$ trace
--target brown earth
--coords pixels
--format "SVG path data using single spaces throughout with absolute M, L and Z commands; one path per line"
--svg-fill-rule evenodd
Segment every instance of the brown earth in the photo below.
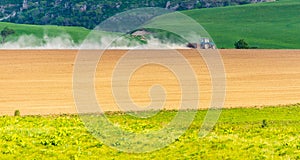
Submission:
M 22 115 L 29 114 L 49 114 L 76 113 L 76 109 L 72 89 L 72 78 L 74 66 L 74 62 L 78 51 L 74 50 L 2 50 L 0 53 L 0 115 L 12 115 L 16 109 L 20 110 Z M 300 103 L 300 50 L 220 50 L 224 62 L 226 73 L 226 98 L 224 107 L 245 107 L 271 105 L 290 104 Z M 159 84 L 163 86 L 166 92 L 166 100 L 164 108 L 171 109 L 176 109 L 180 106 L 181 90 L 178 78 L 168 68 L 155 64 L 147 64 L 132 72 L 132 76 L 129 82 L 129 89 L 130 95 L 134 102 L 142 108 L 148 106 L 151 100 L 149 96 L 149 89 L 152 85 Z M 123 50 L 109 50 L 104 53 L 97 68 L 95 85 L 96 91 L 97 101 L 105 111 L 113 111 L 118 110 L 113 94 L 111 84 L 111 78 L 115 67 L 118 61 L 127 51 Z M 207 68 L 203 60 L 196 50 L 178 50 L 188 60 L 195 72 L 198 82 L 198 88 L 200 92 L 200 103 L 198 107 L 203 108 L 209 107 L 211 96 L 211 79 Z M 156 55 L 152 60 L 159 59 L 163 59 L 175 65 L 178 65 L 178 59 L 164 56 L 167 51 L 146 51 L 138 50 L 140 54 L 152 52 Z M 132 61 L 125 64 L 129 67 L 140 59 L 137 58 Z M 122 88 L 123 86 L 116 84 L 116 88 Z M 127 71 L 126 66 L 121 69 Z M 189 82 L 182 82 L 189 85 Z M 191 89 L 198 89 L 193 86 Z M 163 97 L 161 94 L 157 97 Z

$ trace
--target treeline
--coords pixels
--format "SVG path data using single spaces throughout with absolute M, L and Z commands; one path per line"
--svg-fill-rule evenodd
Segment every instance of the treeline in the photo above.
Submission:
M 160 7 L 172 10 L 186 10 L 198 8 L 204 8 L 219 7 L 233 5 L 238 5 L 259 2 L 264 0 L 2 0 L 0 3 L 0 17 L 1 21 L 25 24 L 33 24 L 46 25 L 44 24 L 67 26 L 82 26 L 91 29 L 101 22 L 117 13 L 136 8 L 147 7 Z

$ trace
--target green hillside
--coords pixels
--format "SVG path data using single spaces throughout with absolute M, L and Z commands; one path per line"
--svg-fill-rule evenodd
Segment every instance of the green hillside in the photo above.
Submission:
M 281 1 L 246 5 L 215 8 L 201 9 L 185 11 L 181 12 L 193 18 L 203 26 L 208 32 L 216 43 L 218 48 L 234 48 L 234 42 L 243 39 L 250 44 L 250 47 L 284 49 L 300 49 L 300 1 L 296 0 L 279 0 Z M 45 35 L 52 37 L 59 36 L 63 34 L 69 34 L 75 43 L 79 43 L 89 34 L 90 30 L 80 27 L 63 27 L 47 25 L 43 26 L 33 25 L 16 24 L 0 22 L 0 31 L 6 26 L 16 31 L 17 33 L 7 39 L 10 41 L 15 41 L 20 36 L 25 34 L 28 35 L 34 35 L 39 38 L 41 38 Z M 182 27 L 186 27 L 189 24 L 182 24 Z M 168 24 L 167 20 L 165 23 Z
M 0 25 L 0 30 L 1 30 L 5 27 L 11 28 L 11 29 L 15 30 L 15 34 L 9 37 L 8 36 L 8 41 L 13 41 L 17 40 L 19 36 L 26 35 L 33 35 L 36 37 L 41 39 L 46 35 L 50 37 L 57 37 L 66 34 L 70 36 L 75 43 L 80 43 L 87 35 L 91 31 L 82 27 L 66 27 L 62 26 L 46 25 L 36 25 L 18 24 L 1 22 Z
M 234 42 L 240 39 L 245 39 L 251 46 L 261 48 L 281 48 L 300 49 L 300 1 L 296 0 L 281 0 L 276 2 L 275 2 L 229 7 L 196 10 L 184 11 L 183 13 L 193 18 L 203 26 L 209 33 L 217 44 L 219 48 L 233 48 Z

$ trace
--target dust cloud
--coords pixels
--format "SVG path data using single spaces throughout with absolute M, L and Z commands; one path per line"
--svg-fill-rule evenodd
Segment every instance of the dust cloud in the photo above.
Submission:
M 72 49 L 76 50 L 81 49 L 187 49 L 186 44 L 181 44 L 173 43 L 166 41 L 163 42 L 159 39 L 151 37 L 146 40 L 142 43 L 134 39 L 122 36 L 114 35 L 89 36 L 86 39 L 79 43 L 74 42 L 71 36 L 67 34 L 63 34 L 57 37 L 51 37 L 45 34 L 42 39 L 33 35 L 25 35 L 19 36 L 17 40 L 5 42 L 4 44 L 0 44 L 0 49 Z

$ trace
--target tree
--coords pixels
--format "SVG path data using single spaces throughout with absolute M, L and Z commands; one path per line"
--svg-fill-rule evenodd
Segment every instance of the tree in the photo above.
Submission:
M 246 43 L 244 39 L 240 39 L 240 40 L 234 43 L 235 48 L 238 49 L 249 49 L 249 47 L 247 41 Z
M 2 43 L 2 44 L 5 43 L 6 38 L 10 35 L 15 33 L 16 32 L 12 29 L 8 29 L 10 28 L 6 27 L 1 31 Z

